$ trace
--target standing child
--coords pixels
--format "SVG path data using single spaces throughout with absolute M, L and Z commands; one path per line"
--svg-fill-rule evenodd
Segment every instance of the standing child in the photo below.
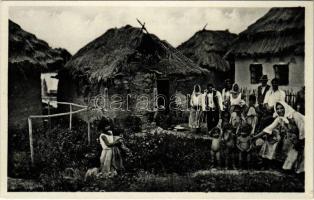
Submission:
M 228 168 L 229 168 L 231 163 L 232 170 L 236 168 L 235 163 L 235 154 L 236 150 L 235 146 L 235 133 L 233 127 L 230 125 L 232 124 L 228 124 L 224 126 L 222 138 L 223 148 L 225 163 L 225 167 Z
M 245 118 L 246 123 L 250 125 L 251 127 L 251 134 L 252 136 L 255 132 L 258 120 L 258 116 L 257 114 L 258 112 L 256 106 L 255 108 L 256 100 L 256 96 L 253 94 L 252 93 L 249 97 L 249 104 L 248 106 L 243 113 Z
M 122 137 L 118 136 L 114 136 L 113 131 L 113 125 L 110 120 L 110 119 L 106 117 L 102 118 L 98 126 L 98 131 L 100 132 L 99 141 L 102 148 L 102 152 L 100 158 L 100 167 L 99 171 L 103 174 L 116 174 L 122 170 L 124 169 L 123 162 L 120 150 L 121 149 L 128 152 L 128 149 L 124 144 Z
M 221 129 L 217 127 L 215 127 L 208 133 L 210 134 L 211 146 L 211 166 L 220 168 L 221 166 L 221 157 L 220 153 L 221 147 Z
M 230 112 L 228 111 L 222 111 L 221 114 L 221 127 L 224 127 L 228 125 L 229 124 L 230 125 L 229 121 L 230 123 Z
M 250 125 L 246 124 L 243 124 L 240 129 L 239 132 L 237 139 L 236 145 L 239 151 L 239 164 L 241 168 L 244 168 L 244 161 L 246 165 L 246 169 L 250 167 L 251 153 L 252 145 L 253 147 L 252 142 L 250 134 L 251 133 L 251 129 Z

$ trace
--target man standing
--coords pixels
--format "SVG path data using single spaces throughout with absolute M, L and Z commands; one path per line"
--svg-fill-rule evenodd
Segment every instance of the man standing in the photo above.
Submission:
M 278 84 L 279 86 L 279 82 L 277 78 L 275 78 L 271 80 L 272 88 L 266 92 L 264 100 L 264 107 L 265 107 L 261 121 L 260 128 L 260 130 L 264 129 L 267 126 L 271 124 L 273 120 L 274 107 L 278 101 L 285 101 L 285 92 L 279 89 Z
M 204 93 L 204 98 L 202 108 L 205 113 L 207 121 L 207 125 L 208 131 L 217 126 L 218 123 L 220 118 L 220 114 L 223 109 L 222 101 L 222 97 L 220 92 L 215 90 L 213 84 L 208 84 L 207 87 L 207 92 Z
M 274 111 L 274 107 L 277 102 L 281 101 L 285 101 L 285 92 L 279 89 L 278 84 L 279 86 L 279 82 L 277 78 L 273 78 L 271 82 L 272 86 L 272 89 L 268 91 L 267 92 L 264 99 L 264 103 L 267 109 L 272 111 L 273 113 Z
M 257 97 L 258 105 L 261 106 L 262 106 L 264 102 L 265 96 L 267 92 L 270 88 L 270 85 L 267 84 L 268 80 L 268 79 L 267 75 L 263 75 L 260 80 L 262 85 L 258 86 Z

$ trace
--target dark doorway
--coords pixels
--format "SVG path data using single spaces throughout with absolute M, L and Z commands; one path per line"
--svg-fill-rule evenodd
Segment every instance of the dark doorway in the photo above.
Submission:
M 157 89 L 158 97 L 157 101 L 158 107 L 163 106 L 165 106 L 165 110 L 168 111 L 169 111 L 169 80 L 163 79 L 161 80 L 157 80 Z

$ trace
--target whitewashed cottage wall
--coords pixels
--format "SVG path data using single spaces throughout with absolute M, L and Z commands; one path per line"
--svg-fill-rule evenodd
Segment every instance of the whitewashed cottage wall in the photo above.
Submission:
M 304 62 L 304 56 L 296 56 L 290 55 L 285 57 L 279 61 L 278 57 L 271 58 L 269 62 L 266 62 L 266 58 L 261 58 L 257 59 L 257 63 L 263 64 L 263 74 L 267 74 L 269 79 L 273 79 L 275 76 L 275 74 L 273 66 L 281 62 L 289 63 L 289 84 L 281 86 L 279 87 L 287 91 L 287 89 L 297 91 L 304 85 L 304 73 L 305 69 Z M 259 84 L 252 84 L 251 81 L 250 68 L 250 64 L 254 63 L 253 58 L 235 58 L 235 82 L 239 84 L 240 87 L 245 87 L 249 89 L 256 89 Z M 294 60 L 295 58 L 295 63 L 290 62 L 293 56 Z

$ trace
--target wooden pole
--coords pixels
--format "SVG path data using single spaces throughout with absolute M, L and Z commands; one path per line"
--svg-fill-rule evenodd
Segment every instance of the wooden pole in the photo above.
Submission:
M 51 119 L 49 116 L 48 120 L 48 124 L 49 132 L 51 132 Z M 50 115 L 50 101 L 48 98 L 48 115 Z
M 87 122 L 88 128 L 88 145 L 92 144 L 91 143 L 91 139 L 90 128 L 90 121 Z
M 72 106 L 70 103 L 70 112 L 69 117 L 70 115 L 69 124 L 69 129 L 72 130 Z
M 70 112 L 66 112 L 68 113 L 60 113 L 48 115 L 31 115 L 28 117 L 33 118 L 41 118 L 56 117 L 65 116 L 70 114 Z M 85 111 L 86 111 L 87 108 L 82 108 L 84 109 L 76 110 L 77 111 L 72 111 L 72 114 L 79 113 Z
M 33 167 L 34 164 L 34 155 L 33 142 L 32 127 L 32 123 L 31 118 L 28 118 L 28 121 L 29 135 L 30 151 L 31 157 L 31 163 Z

